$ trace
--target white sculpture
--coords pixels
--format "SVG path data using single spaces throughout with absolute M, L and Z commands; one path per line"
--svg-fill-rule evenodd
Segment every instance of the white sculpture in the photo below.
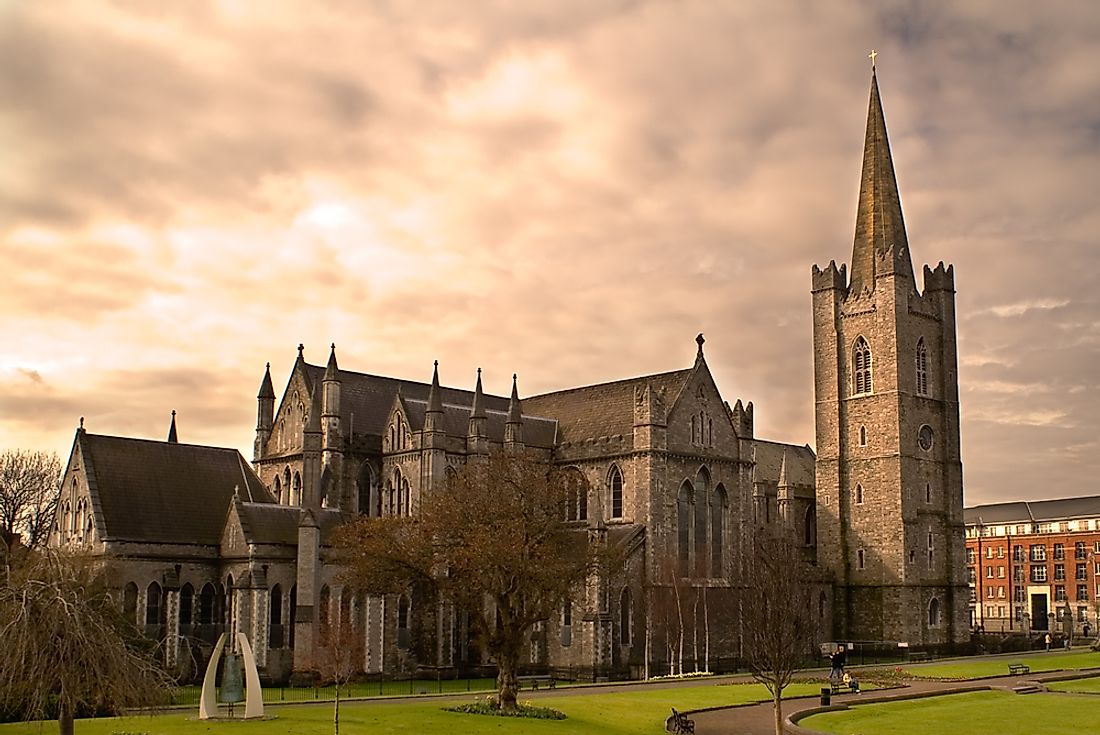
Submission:
M 260 718 L 264 716 L 262 692 L 255 660 L 252 650 L 244 633 L 237 633 L 237 642 L 242 654 L 245 672 L 246 696 L 244 719 Z M 221 658 L 227 634 L 222 633 L 216 644 L 205 674 L 200 698 L 199 719 L 204 720 L 217 716 L 216 688 L 215 683 L 217 666 Z

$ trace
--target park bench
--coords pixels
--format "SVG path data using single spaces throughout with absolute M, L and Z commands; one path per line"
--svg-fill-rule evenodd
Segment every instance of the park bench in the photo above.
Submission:
M 529 688 L 533 690 L 538 690 L 540 683 L 551 689 L 555 689 L 556 681 L 552 675 L 530 675 L 517 677 L 517 689 L 522 690 L 525 683 L 529 684 Z
M 932 660 L 931 654 L 925 651 L 910 651 L 908 657 L 908 661 L 913 662 L 926 662 Z
M 1017 663 L 1009 663 L 1008 667 L 1010 675 L 1021 675 L 1030 673 L 1030 669 L 1028 665 Z
M 695 723 L 685 715 L 672 708 L 672 714 L 667 723 L 667 726 L 671 732 L 683 735 L 693 735 L 695 731 L 694 729 Z

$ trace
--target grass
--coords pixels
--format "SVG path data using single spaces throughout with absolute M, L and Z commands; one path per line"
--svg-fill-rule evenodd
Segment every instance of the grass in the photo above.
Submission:
M 914 678 L 933 679 L 973 679 L 1008 675 L 1008 664 L 1013 663 L 1023 663 L 1029 666 L 1032 673 L 1062 670 L 1076 670 L 1100 667 L 1100 652 L 1083 650 L 1058 653 L 1037 652 L 1003 657 L 998 659 L 971 661 L 962 660 L 945 663 L 905 667 L 905 674 Z
M 344 703 L 341 707 L 341 735 L 360 735 L 382 733 L 459 733 L 477 735 L 628 735 L 639 733 L 661 734 L 664 720 L 673 707 L 683 710 L 771 700 L 763 685 L 751 684 L 722 685 L 711 683 L 679 688 L 640 687 L 631 691 L 540 697 L 535 703 L 562 711 L 568 718 L 560 721 L 490 717 L 442 711 L 444 704 L 471 701 L 473 696 L 412 701 Z M 332 705 L 289 705 L 268 710 L 279 719 L 272 721 L 222 723 L 196 721 L 197 708 L 154 716 L 77 720 L 75 735 L 112 735 L 119 732 L 149 735 L 249 735 L 274 732 L 287 735 L 322 735 L 332 732 Z M 56 722 L 0 724 L 0 735 L 52 735 L 56 730 Z M 785 693 L 789 697 L 816 694 L 821 686 L 816 681 L 792 684 Z
M 430 694 L 480 692 L 492 691 L 495 687 L 495 678 L 433 680 L 414 680 L 362 682 L 341 686 L 341 698 L 389 696 L 405 696 L 424 693 Z M 264 703 L 293 702 L 333 699 L 335 695 L 335 687 L 328 686 L 317 688 L 273 687 L 263 688 Z M 201 693 L 201 686 L 189 686 L 176 689 L 173 701 L 178 704 L 198 704 Z
M 1048 683 L 1047 688 L 1054 691 L 1093 694 L 1100 694 L 1100 676 L 1090 678 Z
M 1040 731 L 1046 735 L 1077 735 L 1082 732 L 1082 723 L 1094 722 L 1098 705 L 1092 699 L 1040 694 L 1022 696 L 994 690 L 954 695 L 856 706 L 846 711 L 824 713 L 803 719 L 799 724 L 808 728 L 838 735 L 926 735 L 931 732 L 940 735 L 972 735 L 976 733 L 996 733 L 1000 735 L 1031 735 Z

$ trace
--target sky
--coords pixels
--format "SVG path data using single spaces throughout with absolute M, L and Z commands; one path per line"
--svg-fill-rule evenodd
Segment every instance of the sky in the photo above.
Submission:
M 279 393 L 302 342 L 308 362 L 323 364 L 334 341 L 342 369 L 428 381 L 437 359 L 443 384 L 471 388 L 479 366 L 488 391 L 507 395 L 515 371 L 522 395 L 688 367 L 704 332 L 707 360 L 725 400 L 754 402 L 757 437 L 814 445 L 810 267 L 850 261 L 870 77 L 869 51 L 873 49 L 915 269 L 942 261 L 956 266 L 965 503 L 1096 494 L 1100 458 L 1100 6 L 1093 1 L 806 2 L 572 0 L 534 1 L 85 2 L 0 0 L 0 448 L 43 449 L 67 456 L 80 416 L 93 433 L 162 438 L 176 409 L 181 441 L 237 447 L 250 458 L 258 387 L 268 360 Z

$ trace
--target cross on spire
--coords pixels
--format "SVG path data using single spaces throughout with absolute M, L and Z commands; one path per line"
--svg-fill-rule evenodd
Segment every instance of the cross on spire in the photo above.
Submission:
M 877 53 L 873 48 L 869 54 L 868 53 L 868 58 L 870 58 L 872 62 L 872 69 L 874 69 L 876 65 L 876 61 Z

